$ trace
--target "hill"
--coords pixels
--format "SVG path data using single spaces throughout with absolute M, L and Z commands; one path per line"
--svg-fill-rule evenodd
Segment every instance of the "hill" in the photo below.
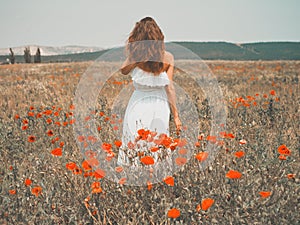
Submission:
M 177 59 L 188 59 L 185 51 L 181 51 L 180 48 L 174 48 L 174 43 L 190 50 L 202 59 L 205 60 L 300 60 L 300 42 L 269 42 L 247 43 L 242 44 L 225 42 L 171 42 L 166 44 L 166 49 L 174 54 Z M 99 57 L 106 52 L 110 51 L 110 49 L 106 49 L 99 51 L 68 54 L 52 55 L 47 56 L 42 54 L 42 62 L 71 62 L 96 60 Z M 22 55 L 16 55 L 16 62 L 23 63 L 24 59 Z M 3 62 L 8 58 L 8 54 L 0 56 L 0 61 Z

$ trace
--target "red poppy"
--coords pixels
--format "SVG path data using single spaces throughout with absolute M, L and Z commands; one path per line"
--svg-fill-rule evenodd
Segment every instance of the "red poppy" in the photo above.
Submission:
M 85 160 L 85 161 L 82 162 L 82 168 L 85 170 L 83 171 L 87 171 L 92 170 L 92 169 L 89 163 Z
M 10 190 L 9 189 L 9 193 L 12 195 L 16 194 L 16 190 L 14 189 Z
M 184 155 L 187 154 L 188 150 L 183 148 L 181 149 L 179 149 L 178 152 L 180 155 Z
M 287 159 L 285 155 L 279 155 L 278 159 L 279 158 L 281 160 L 286 160 Z
M 150 191 L 153 187 L 152 183 L 149 181 L 147 181 L 147 189 Z
M 239 144 L 243 145 L 247 143 L 247 141 L 243 139 L 242 138 L 239 142 Z
M 148 130 L 143 129 L 139 129 L 137 132 L 140 137 L 142 140 L 146 140 L 148 136 L 150 133 L 150 131 Z
M 30 143 L 35 142 L 36 138 L 35 136 L 31 135 L 28 137 L 28 142 L 32 142 Z
M 22 125 L 22 130 L 25 130 L 29 127 L 25 125 L 23 127 Z
M 25 184 L 27 186 L 31 185 L 32 181 L 31 180 L 27 178 L 27 180 L 26 178 L 24 182 Z
M 52 150 L 51 153 L 52 155 L 57 156 L 62 156 L 62 148 L 56 148 Z
M 119 147 L 117 148 L 121 147 L 122 143 L 120 140 L 116 140 L 114 143 L 116 147 Z
M 31 193 L 37 197 L 42 193 L 42 188 L 39 186 L 35 186 L 37 187 L 32 188 Z
M 102 145 L 102 149 L 107 152 L 111 151 L 112 145 L 108 143 L 103 143 Z
M 174 186 L 174 178 L 171 176 L 169 176 L 165 178 L 164 181 L 166 184 L 170 186 Z
M 150 148 L 150 151 L 153 152 L 157 152 L 160 148 L 156 146 L 154 146 Z
M 186 164 L 187 160 L 186 158 L 182 157 L 177 157 L 175 160 L 176 165 L 181 166 L 185 164 Z
M 240 158 L 244 156 L 244 152 L 242 151 L 237 151 L 239 152 L 235 152 L 234 155 L 238 158 Z
M 214 200 L 210 198 L 205 198 L 207 199 L 203 199 L 201 203 L 201 206 L 202 210 L 206 211 L 207 210 L 213 205 L 214 201 Z
M 227 178 L 234 179 L 238 179 L 242 177 L 242 174 L 239 172 L 234 170 L 230 170 L 226 175 Z
M 208 157 L 208 153 L 206 152 L 201 152 L 199 153 L 194 157 L 201 162 L 205 161 Z
M 77 167 L 76 163 L 72 162 L 66 164 L 66 168 L 69 170 L 73 170 Z
M 267 191 L 262 191 L 258 193 L 260 194 L 262 198 L 266 198 L 270 196 L 271 194 L 271 192 Z
M 271 90 L 270 92 L 271 93 L 269 94 L 274 96 L 276 94 L 275 90 Z
M 30 117 L 34 117 L 34 112 L 28 112 L 28 116 Z
M 52 130 L 48 130 L 47 133 L 48 136 L 53 136 L 53 131 Z
M 94 176 L 97 180 L 98 179 L 105 177 L 106 174 L 104 170 L 100 169 L 97 169 L 95 172 Z
M 125 181 L 128 180 L 124 177 L 120 179 L 118 183 L 121 185 L 122 185 L 127 182 Z
M 116 167 L 115 170 L 116 172 L 121 173 L 123 170 L 124 169 L 120 166 Z
M 168 217 L 171 218 L 176 218 L 180 216 L 180 211 L 178 210 L 179 209 L 173 208 L 169 210 L 168 213 Z
M 278 147 L 278 152 L 283 155 L 288 155 L 288 157 L 291 153 L 291 151 L 284 145 L 282 145 Z
M 149 156 L 145 156 L 141 158 L 140 161 L 145 165 L 150 165 L 154 164 L 154 160 L 153 157 Z

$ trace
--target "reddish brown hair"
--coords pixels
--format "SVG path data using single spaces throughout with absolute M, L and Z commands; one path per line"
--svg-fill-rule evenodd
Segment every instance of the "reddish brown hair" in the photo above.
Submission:
M 161 30 L 153 18 L 149 17 L 145 17 L 138 22 L 136 24 L 129 36 L 126 47 L 126 52 L 130 61 L 135 62 L 135 66 L 137 66 L 145 71 L 150 72 L 157 74 L 161 73 L 163 69 L 163 59 L 165 51 L 164 36 Z

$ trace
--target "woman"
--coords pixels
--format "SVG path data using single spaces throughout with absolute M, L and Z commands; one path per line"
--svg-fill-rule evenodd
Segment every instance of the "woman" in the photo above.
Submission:
M 122 74 L 126 75 L 132 71 L 132 80 L 135 89 L 128 103 L 123 122 L 123 134 L 122 138 L 123 148 L 119 151 L 118 162 L 119 165 L 130 165 L 130 161 L 128 158 L 128 152 L 122 151 L 127 148 L 133 149 L 139 139 L 141 139 L 141 131 L 145 132 L 149 130 L 152 132 L 149 137 L 161 134 L 169 135 L 170 107 L 173 114 L 174 120 L 176 127 L 178 133 L 181 129 L 181 123 L 176 106 L 176 96 L 174 87 L 172 82 L 174 66 L 174 59 L 173 55 L 165 50 L 164 39 L 164 35 L 153 18 L 149 17 L 145 17 L 137 23 L 128 38 L 126 48 L 127 57 L 120 70 Z M 154 157 L 156 161 L 158 157 Z

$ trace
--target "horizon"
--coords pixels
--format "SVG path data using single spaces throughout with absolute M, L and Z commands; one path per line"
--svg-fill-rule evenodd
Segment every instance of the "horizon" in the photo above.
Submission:
M 154 0 L 146 7 L 136 0 L 132 0 L 129 8 L 127 2 L 119 2 L 115 0 L 104 3 L 96 0 L 80 1 L 75 3 L 70 0 L 62 1 L 54 0 L 50 2 L 42 2 L 35 0 L 15 3 L 10 1 L 3 2 L 0 11 L 0 17 L 2 21 L 1 27 L 0 48 L 4 48 L 33 45 L 57 47 L 66 46 L 77 46 L 100 47 L 105 49 L 117 46 L 124 46 L 129 34 L 137 21 L 146 16 L 150 16 L 154 18 L 164 33 L 166 42 L 222 42 L 235 43 L 280 42 L 300 42 L 300 30 L 296 28 L 300 19 L 298 11 L 300 7 L 300 2 L 296 0 L 289 0 L 284 2 L 279 0 L 268 0 L 264 1 L 254 0 L 250 2 L 237 0 L 219 1 L 221 0 L 205 1 L 192 0 L 188 2 L 173 2 L 169 0 L 163 1 Z

